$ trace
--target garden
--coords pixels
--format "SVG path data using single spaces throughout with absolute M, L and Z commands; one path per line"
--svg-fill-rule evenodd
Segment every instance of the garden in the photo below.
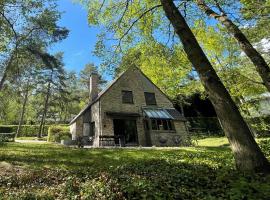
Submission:
M 270 199 L 270 178 L 259 174 L 239 173 L 234 166 L 234 160 L 226 138 L 222 137 L 213 137 L 195 140 L 193 147 L 169 148 L 139 148 L 85 149 L 67 147 L 54 143 L 46 143 L 42 144 L 9 142 L 1 144 L 0 153 L 0 199 L 258 199 Z M 270 158 L 270 139 L 265 138 L 258 141 L 265 154 Z

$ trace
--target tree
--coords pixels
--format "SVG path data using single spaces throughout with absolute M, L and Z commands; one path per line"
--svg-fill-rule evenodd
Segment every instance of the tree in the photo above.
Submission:
M 267 160 L 256 143 L 247 125 L 243 119 L 237 107 L 217 75 L 211 64 L 205 55 L 182 15 L 172 0 L 161 0 L 161 5 L 151 1 L 131 1 L 127 0 L 118 2 L 106 2 L 102 5 L 96 1 L 90 3 L 89 21 L 94 24 L 99 24 L 97 15 L 100 14 L 102 18 L 101 24 L 106 26 L 108 30 L 112 32 L 119 42 L 116 48 L 119 52 L 125 50 L 130 46 L 134 45 L 139 39 L 150 38 L 154 36 L 154 30 L 161 28 L 165 30 L 171 27 L 164 24 L 164 15 L 159 8 L 162 7 L 168 19 L 173 26 L 176 33 L 182 41 L 183 46 L 188 58 L 199 75 L 202 82 L 206 90 L 222 124 L 224 130 L 230 142 L 235 159 L 237 168 L 242 171 L 249 170 L 268 173 L 270 170 L 270 166 Z M 126 45 L 123 49 L 120 45 L 123 41 Z M 98 46 L 102 48 L 103 44 L 99 41 Z M 101 54 L 107 51 L 103 51 L 97 52 Z M 107 16 L 108 12 L 112 14 Z M 131 33 L 129 31 L 133 29 Z
M 172 99 L 181 94 L 190 95 L 197 92 L 202 92 L 203 90 L 202 86 L 199 81 L 194 78 L 192 74 L 194 69 L 192 67 L 184 52 L 180 46 L 175 45 L 173 49 L 171 49 L 159 42 L 153 39 L 150 40 L 139 42 L 136 46 L 132 47 L 126 51 L 123 56 L 120 63 L 116 70 L 116 74 L 118 74 L 131 66 L 137 66 L 164 92 Z
M 84 68 L 80 71 L 79 76 L 79 80 L 82 87 L 82 93 L 84 104 L 87 104 L 89 101 L 90 81 L 90 77 L 93 72 L 97 72 L 98 71 L 96 66 L 94 64 L 90 63 L 87 63 Z M 99 73 L 98 78 L 99 79 L 98 86 L 99 88 L 97 89 L 101 90 L 102 86 L 105 86 L 103 85 L 107 83 L 106 82 Z
M 270 20 L 269 16 L 270 10 L 270 5 L 269 7 L 270 1 L 268 0 L 259 1 L 255 0 L 240 0 L 242 7 L 240 11 L 242 16 L 244 20 L 248 20 L 247 26 L 243 27 L 243 30 L 250 40 L 254 43 L 256 43 L 263 39 L 265 39 L 269 38 L 269 28 Z
M 26 114 L 27 103 L 29 99 L 30 95 L 31 96 L 37 82 L 36 81 L 36 77 L 37 73 L 36 66 L 33 65 L 33 63 L 27 63 L 29 64 L 28 69 L 24 70 L 24 73 L 20 74 L 19 81 L 16 81 L 17 87 L 21 88 L 20 89 L 20 93 L 22 98 L 22 105 L 21 110 L 20 117 L 17 130 L 16 133 L 16 137 L 20 134 L 21 128 L 24 122 L 25 112 Z
M 2 72 L 0 83 L 0 91 L 2 90 L 4 83 L 10 74 L 15 71 L 19 62 L 21 55 L 27 51 L 27 47 L 32 46 L 39 46 L 48 47 L 48 45 L 63 39 L 67 36 L 68 32 L 65 28 L 58 27 L 58 25 L 56 24 L 60 17 L 60 13 L 55 9 L 55 5 L 52 0 L 45 1 L 37 0 L 21 1 L 17 0 L 13 1 L 7 0 L 3 0 L 0 4 L 0 15 L 1 29 L 0 38 L 2 38 L 0 52 L 0 61 Z
M 270 69 L 267 63 L 262 56 L 253 46 L 249 41 L 242 31 L 241 31 L 239 27 L 234 24 L 228 17 L 226 13 L 222 7 L 217 0 L 214 1 L 216 6 L 220 12 L 220 14 L 219 14 L 209 7 L 204 0 L 196 0 L 197 5 L 209 16 L 217 20 L 224 25 L 227 29 L 229 33 L 231 33 L 238 42 L 241 48 L 250 59 L 255 66 L 263 81 L 265 86 L 270 93 Z
M 198 43 L 195 37 L 189 28 L 185 20 L 172 0 L 161 0 L 161 3 L 166 14 L 183 44 L 184 49 L 190 61 L 196 69 L 214 107 L 227 137 L 230 143 L 236 161 L 236 165 L 239 170 L 244 170 L 270 173 L 270 165 L 255 141 L 249 129 L 228 92 L 220 80 Z
M 39 49 L 34 49 L 32 46 L 32 48 L 28 50 L 30 51 L 34 54 L 40 59 L 41 59 L 45 66 L 43 70 L 41 72 L 39 76 L 40 83 L 43 87 L 40 88 L 40 92 L 44 94 L 44 99 L 43 110 L 41 113 L 40 128 L 37 136 L 40 138 L 43 135 L 44 131 L 45 122 L 47 114 L 50 104 L 50 99 L 52 95 L 53 90 L 55 90 L 59 92 L 64 92 L 65 83 L 64 80 L 66 79 L 65 72 L 63 67 L 62 58 L 62 53 L 59 53 L 54 56 L 51 55 Z

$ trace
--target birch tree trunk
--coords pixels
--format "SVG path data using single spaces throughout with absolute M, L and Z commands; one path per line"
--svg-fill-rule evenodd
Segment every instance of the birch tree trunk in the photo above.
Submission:
M 229 19 L 225 13 L 217 3 L 217 5 L 222 13 L 223 14 L 219 14 L 213 10 L 206 4 L 204 0 L 196 0 L 197 5 L 199 6 L 201 10 L 209 16 L 217 20 L 226 27 L 229 33 L 232 34 L 239 44 L 241 48 L 249 58 L 252 62 L 256 68 L 257 71 L 262 79 L 265 86 L 270 93 L 270 69 L 267 63 L 262 56 L 252 45 L 241 30 Z
M 236 163 L 237 169 L 243 171 L 253 171 L 257 172 L 270 173 L 270 164 L 256 143 L 247 125 L 241 115 L 236 105 L 233 101 L 230 95 L 217 75 L 211 64 L 199 45 L 194 35 L 187 24 L 185 20 L 173 2 L 173 0 L 160 0 L 164 11 L 167 17 L 173 26 L 183 45 L 186 54 L 198 73 L 203 84 L 215 109 L 222 126 L 231 146 Z

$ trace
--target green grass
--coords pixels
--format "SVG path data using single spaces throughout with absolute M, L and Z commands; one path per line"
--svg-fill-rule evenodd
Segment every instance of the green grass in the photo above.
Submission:
M 17 137 L 16 140 L 36 140 L 43 141 L 47 141 L 47 136 L 41 138 L 33 137 Z
M 197 145 L 200 146 L 211 146 L 209 147 L 213 146 L 211 147 L 227 146 L 229 145 L 228 140 L 227 138 L 223 137 L 212 137 L 210 138 L 206 138 L 198 140 L 197 141 Z
M 209 138 L 198 141 L 199 146 L 176 149 L 85 149 L 70 148 L 54 144 L 37 144 L 7 143 L 0 145 L 0 199 L 77 199 L 118 199 L 257 199 L 270 199 L 270 183 L 269 178 L 250 174 L 241 174 L 234 169 L 234 161 L 229 147 L 226 143 L 225 138 Z

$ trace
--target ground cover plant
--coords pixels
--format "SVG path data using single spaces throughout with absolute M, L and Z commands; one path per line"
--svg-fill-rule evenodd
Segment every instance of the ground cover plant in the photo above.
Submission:
M 199 146 L 193 147 L 158 149 L 82 149 L 66 147 L 54 144 L 43 144 L 5 143 L 0 146 L 0 199 L 258 199 L 270 199 L 270 184 L 269 177 L 240 173 L 235 170 L 233 157 L 225 138 L 210 138 L 197 141 Z M 267 156 L 269 156 L 270 139 L 264 139 L 259 141 Z

